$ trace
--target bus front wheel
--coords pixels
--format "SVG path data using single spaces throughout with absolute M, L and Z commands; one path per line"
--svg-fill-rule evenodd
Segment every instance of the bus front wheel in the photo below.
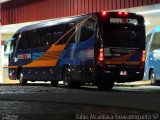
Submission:
M 63 82 L 65 87 L 68 88 L 72 88 L 73 87 L 73 83 L 71 79 L 71 72 L 70 68 L 65 68 L 63 74 Z
M 27 85 L 27 80 L 24 79 L 24 76 L 22 70 L 19 74 L 19 81 L 21 85 Z

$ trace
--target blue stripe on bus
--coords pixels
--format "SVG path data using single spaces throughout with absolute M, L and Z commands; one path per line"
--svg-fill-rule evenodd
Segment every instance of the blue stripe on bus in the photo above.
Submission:
M 142 52 L 139 52 L 133 55 L 129 58 L 127 59 L 130 61 L 134 61 L 141 60 L 142 54 Z
M 87 51 L 89 48 L 93 48 L 94 46 L 94 40 L 95 42 L 93 35 L 92 37 L 84 42 L 81 42 L 77 44 L 78 43 L 73 43 L 68 46 L 62 53 L 60 57 L 60 59 L 65 59 L 78 58 L 82 58 L 87 57 Z
M 43 52 L 40 52 L 36 53 L 32 53 L 32 59 L 33 61 L 37 59 L 43 54 L 45 53 Z
M 90 49 L 94 49 L 94 47 L 95 37 L 93 36 L 87 40 L 83 42 L 79 42 L 78 44 L 76 43 L 72 43 L 67 46 L 60 56 L 60 58 L 57 64 L 59 64 L 56 66 L 62 66 L 66 63 L 68 63 L 72 65 L 81 65 L 79 64 L 83 61 L 81 60 L 84 59 L 88 58 L 88 50 Z M 93 55 L 91 59 L 95 56 Z

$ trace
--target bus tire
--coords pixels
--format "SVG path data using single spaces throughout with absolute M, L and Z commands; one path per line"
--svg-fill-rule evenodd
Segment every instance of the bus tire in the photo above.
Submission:
M 52 80 L 51 82 L 51 86 L 56 87 L 58 86 L 58 81 L 56 80 Z
M 27 85 L 27 80 L 24 79 L 24 76 L 22 70 L 19 74 L 19 81 L 21 85 Z
M 65 69 L 64 67 L 63 75 L 63 79 L 62 77 L 64 85 L 66 88 L 72 88 L 73 87 L 73 83 L 71 79 L 71 72 L 70 68 L 66 67 Z
M 149 76 L 150 81 L 151 79 L 151 85 L 156 85 L 156 79 L 155 75 L 154 70 L 151 70 Z
M 99 81 L 97 84 L 98 89 L 101 90 L 108 90 L 108 91 L 112 89 L 114 85 L 114 81 L 107 82 L 105 81 Z

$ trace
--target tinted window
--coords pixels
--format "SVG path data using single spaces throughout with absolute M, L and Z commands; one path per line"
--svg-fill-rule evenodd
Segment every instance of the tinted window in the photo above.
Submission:
M 81 29 L 80 36 L 80 42 L 83 42 L 87 40 L 93 35 L 96 25 L 96 19 L 92 18 L 89 19 L 84 23 L 80 29 Z
M 57 45 L 60 45 L 60 44 L 65 44 L 67 41 L 66 37 L 62 37 L 65 33 L 66 32 L 66 28 L 65 25 L 62 24 L 62 25 L 57 25 L 57 26 L 55 26 L 52 28 L 53 37 L 55 42 L 57 42 Z M 61 37 L 62 37 L 62 38 Z
M 43 46 L 41 47 L 45 46 L 49 46 L 53 44 L 52 43 L 54 42 L 53 36 L 52 38 L 51 28 L 43 28 L 39 30 L 39 34 L 37 39 L 38 41 L 39 46 Z
M 31 43 L 31 48 L 40 47 L 41 47 L 41 42 L 38 36 L 39 35 L 38 30 L 33 30 L 29 32 L 30 39 Z
M 71 43 L 75 43 L 76 42 L 75 39 L 75 33 L 76 27 L 75 27 L 77 23 L 75 20 L 74 22 L 73 22 L 66 24 L 66 28 L 68 33 L 66 36 L 69 41 L 67 42 Z M 71 29 L 72 29 L 72 30 L 71 31 Z M 71 32 L 68 32 L 69 31 Z
M 30 39 L 31 43 L 30 47 L 32 48 L 39 47 L 43 47 L 47 46 L 52 45 L 53 41 L 54 43 L 54 38 L 52 36 L 51 28 L 40 28 L 42 29 L 33 30 L 29 32 Z
M 12 59 L 15 52 L 16 45 L 19 37 L 19 33 L 17 34 L 16 34 L 12 37 L 15 39 L 11 41 L 9 55 L 9 61 Z
M 146 51 L 150 50 L 149 49 L 149 44 L 151 37 L 152 34 L 150 34 L 146 36 Z
M 150 34 L 146 36 L 146 42 L 149 42 L 151 38 L 151 34 Z
M 11 48 L 10 49 L 12 43 L 12 47 L 14 47 L 15 48 L 16 47 L 16 43 L 18 39 L 19 35 L 20 34 L 14 34 L 12 38 L 13 39 L 15 40 L 10 41 L 9 39 L 9 43 L 7 40 L 6 43 L 3 45 L 5 45 L 4 48 L 4 52 L 9 52 Z M 12 48 L 12 49 L 13 49 L 14 48 Z
M 151 45 L 150 51 L 152 51 L 156 49 L 160 49 L 160 32 L 158 32 L 154 34 L 153 39 Z
M 126 26 L 109 26 L 108 24 L 108 28 L 102 28 L 103 30 L 102 34 L 105 45 L 109 46 L 110 47 L 120 47 L 118 46 L 125 47 L 138 48 L 144 46 L 145 44 L 145 31 L 146 30 L 137 28 Z
M 25 49 L 30 47 L 30 41 L 29 34 L 28 33 L 30 32 L 24 32 L 20 34 L 19 39 L 18 49 Z
M 99 20 L 100 26 L 100 33 L 103 33 L 99 35 L 101 36 L 101 37 L 104 41 L 104 43 L 106 47 L 120 47 L 133 48 L 137 48 L 144 49 L 145 47 L 145 27 L 143 23 L 144 22 L 143 17 L 137 16 L 139 15 L 130 14 L 130 13 L 126 16 L 117 16 L 117 12 L 115 12 L 102 17 L 101 16 Z

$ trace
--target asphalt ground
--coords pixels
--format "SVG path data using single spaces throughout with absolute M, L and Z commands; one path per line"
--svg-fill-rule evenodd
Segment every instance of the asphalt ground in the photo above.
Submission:
M 0 119 L 5 120 L 98 120 L 96 119 L 103 120 L 114 120 L 119 119 L 130 120 L 128 119 L 137 120 L 145 119 L 152 120 L 160 120 L 160 107 L 159 103 L 160 99 L 160 86 L 151 86 L 149 81 L 137 81 L 139 82 L 123 83 L 116 83 L 112 91 L 99 91 L 96 86 L 91 85 L 83 86 L 79 89 L 66 89 L 60 83 L 60 86 L 56 88 L 55 87 L 51 87 L 49 82 L 45 83 L 41 82 L 32 83 L 31 81 L 27 86 L 22 86 L 17 83 L 10 83 L 0 84 Z
M 117 120 L 121 119 L 126 120 L 132 119 L 133 120 L 140 120 L 141 118 L 144 120 L 148 119 L 149 120 L 158 120 L 159 118 L 159 113 L 157 112 L 150 112 L 142 110 L 134 109 L 130 109 L 122 107 L 106 106 L 97 105 L 77 104 L 56 103 L 54 102 L 44 102 L 26 101 L 0 101 L 0 118 L 3 120 Z
M 160 86 L 151 86 L 147 84 L 141 84 L 119 85 L 120 84 L 115 85 L 112 91 L 99 91 L 96 87 L 91 85 L 89 86 L 83 86 L 79 89 L 67 89 L 62 86 L 56 87 L 51 87 L 49 83 L 30 83 L 26 86 L 22 86 L 18 84 L 6 84 L 0 85 L 0 117 L 4 120 L 54 120 L 87 120 L 108 119 L 108 120 L 112 119 L 116 120 L 117 119 L 122 119 L 126 120 L 130 119 L 134 120 L 147 119 L 151 120 L 156 119 L 156 120 L 160 119 L 159 117 L 160 113 L 160 107 L 159 103 L 160 99 Z

